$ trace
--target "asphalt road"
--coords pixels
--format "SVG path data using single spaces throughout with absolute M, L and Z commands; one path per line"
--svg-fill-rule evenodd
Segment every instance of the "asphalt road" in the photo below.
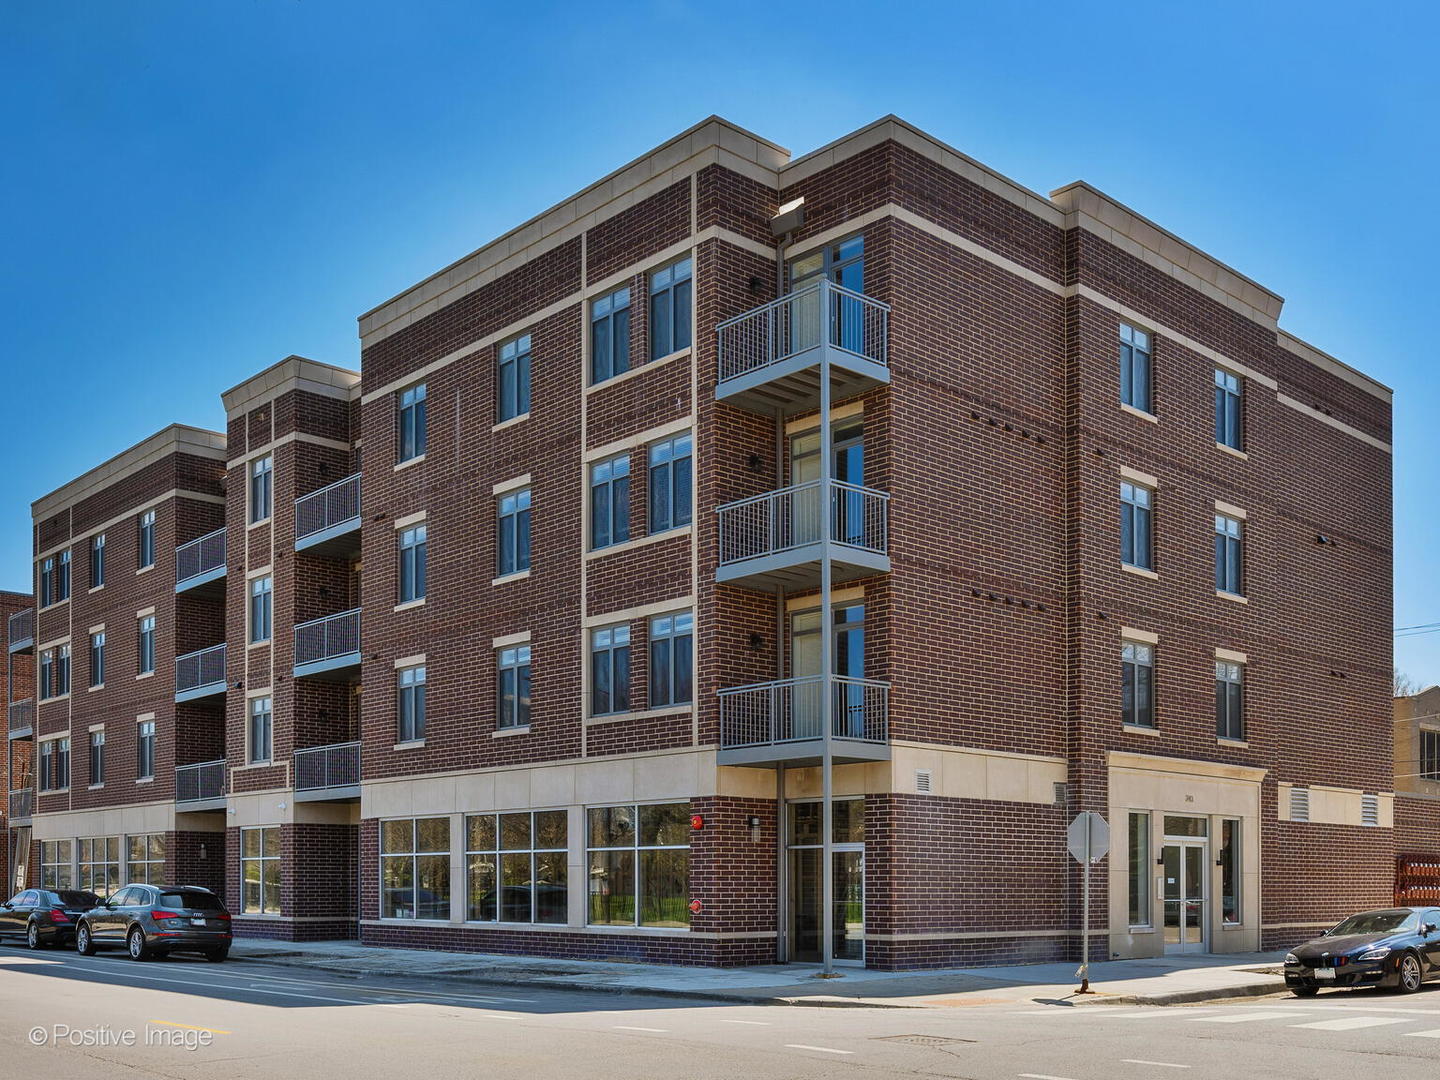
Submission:
M 446 980 L 358 979 L 243 960 L 214 965 L 184 957 L 136 964 L 117 952 L 86 959 L 68 950 L 35 952 L 0 945 L 0 1080 L 140 1077 L 341 1080 L 398 1076 L 616 1080 L 927 1076 L 1003 1080 L 1104 1080 L 1300 1078 L 1363 1075 L 1433 1080 L 1440 1075 L 1440 984 L 1412 997 L 1341 990 L 1307 1001 L 1279 997 L 1192 1007 L 1148 1008 L 1001 1003 L 922 1009 L 818 1008 L 719 1004 L 649 996 L 533 989 L 472 987 Z

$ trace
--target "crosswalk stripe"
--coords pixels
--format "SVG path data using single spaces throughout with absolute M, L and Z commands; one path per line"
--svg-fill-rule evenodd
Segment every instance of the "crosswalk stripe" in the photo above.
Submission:
M 1431 1038 L 1440 1039 L 1440 1029 L 1433 1029 L 1424 1031 L 1406 1033 L 1407 1036 L 1414 1037 Z
M 1293 1025 L 1290 1027 L 1316 1030 L 1339 1031 L 1346 1031 L 1364 1028 L 1390 1025 L 1409 1022 L 1403 1018 L 1367 1016 L 1361 1015 Z
M 1288 1019 L 1296 1017 L 1303 1017 L 1305 1013 L 1290 1011 L 1255 1010 L 1247 1012 L 1214 1016 L 1195 1017 L 1189 1022 L 1234 1023 L 1240 1023 L 1279 1019 Z

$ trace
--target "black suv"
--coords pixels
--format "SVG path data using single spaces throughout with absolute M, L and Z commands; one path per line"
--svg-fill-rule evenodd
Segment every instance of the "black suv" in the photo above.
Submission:
M 124 946 L 133 960 L 144 960 L 154 954 L 187 951 L 199 952 L 213 963 L 225 960 L 232 940 L 231 917 L 220 898 L 208 889 L 196 886 L 163 886 L 136 883 L 122 888 L 107 901 L 83 914 L 76 927 L 76 950 L 87 957 L 100 948 Z
M 62 944 L 73 939 L 78 918 L 102 902 L 94 893 L 76 890 L 25 889 L 0 906 L 0 937 L 13 935 L 23 937 L 31 949 L 37 949 L 50 944 Z

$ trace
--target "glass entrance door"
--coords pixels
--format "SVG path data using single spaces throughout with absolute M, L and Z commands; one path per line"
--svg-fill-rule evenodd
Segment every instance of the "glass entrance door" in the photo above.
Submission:
M 822 849 L 820 845 L 821 803 L 805 802 L 790 805 L 790 834 L 787 854 L 789 959 L 796 962 L 821 962 Z M 864 890 L 863 799 L 847 799 L 834 801 L 832 864 L 833 884 L 832 954 L 837 962 L 864 963 Z
M 790 265 L 791 293 L 798 292 L 822 277 L 857 293 L 864 293 L 864 235 L 856 235 L 792 261 Z M 829 330 L 831 343 L 855 352 L 862 352 L 864 314 L 862 302 L 853 297 L 837 295 L 831 309 Z M 819 296 L 812 296 L 796 304 L 793 333 L 805 341 L 819 340 Z
M 859 416 L 835 421 L 832 427 L 833 461 L 831 475 L 834 480 L 860 487 L 865 484 L 863 422 Z M 841 489 L 832 500 L 833 527 L 832 536 L 837 542 L 858 544 L 863 540 L 864 518 L 864 501 L 861 492 Z M 797 485 L 818 480 L 821 472 L 819 429 L 795 435 L 790 441 L 791 483 Z M 820 540 L 819 517 L 824 501 L 823 491 L 815 501 L 797 499 L 794 504 L 797 519 L 794 523 L 796 537 L 812 537 Z
M 833 628 L 832 665 L 834 674 L 842 677 L 865 678 L 865 610 L 863 604 L 836 604 L 833 609 Z M 819 610 L 796 612 L 791 618 L 791 668 L 794 677 L 814 676 L 820 674 L 821 614 Z M 864 736 L 864 686 L 841 682 L 836 684 L 832 701 L 833 736 L 854 738 Z M 812 691 L 797 686 L 792 707 L 794 738 L 817 738 L 821 736 L 820 718 L 821 704 L 819 693 L 824 691 L 816 682 Z
M 1207 846 L 1204 841 L 1167 842 L 1162 849 L 1161 897 L 1163 904 L 1164 945 L 1166 953 L 1197 953 L 1206 951 L 1207 905 L 1206 886 Z

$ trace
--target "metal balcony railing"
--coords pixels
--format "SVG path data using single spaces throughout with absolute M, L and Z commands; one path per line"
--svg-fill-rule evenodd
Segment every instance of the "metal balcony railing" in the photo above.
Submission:
M 294 629 L 294 660 L 297 667 L 340 657 L 353 653 L 358 653 L 360 645 L 360 608 L 347 611 L 296 625 Z
M 175 767 L 175 801 L 179 803 L 223 799 L 225 795 L 225 759 Z
M 24 731 L 33 731 L 35 718 L 35 702 L 32 698 L 14 702 L 8 705 L 8 731 L 12 734 Z
M 756 557 L 771 555 L 825 540 L 881 554 L 888 553 L 888 494 L 840 481 L 829 480 L 828 496 L 823 482 L 816 480 L 752 497 L 718 507 L 719 560 L 722 565 Z M 828 520 L 828 537 L 823 525 Z
M 296 541 L 299 542 L 351 521 L 358 521 L 360 514 L 360 475 L 358 473 L 296 499 Z
M 8 616 L 8 645 L 12 650 L 25 645 L 33 644 L 34 638 L 34 621 L 35 613 L 33 608 L 28 608 Z
M 887 365 L 889 305 L 822 278 L 813 284 L 718 325 L 718 377 L 721 382 L 747 374 L 798 355 L 823 344 L 883 366 Z
M 768 745 L 821 739 L 821 709 L 825 680 L 820 676 L 806 676 L 730 688 L 719 691 L 721 748 Z M 888 682 L 834 675 L 829 679 L 832 698 L 832 738 L 879 743 L 888 741 Z
M 28 819 L 33 816 L 34 788 L 27 788 L 10 791 L 8 806 L 10 820 L 13 822 L 18 819 Z
M 222 528 L 176 547 L 176 580 L 178 585 L 226 567 L 226 528 Z
M 298 791 L 349 787 L 360 784 L 360 742 L 353 741 L 299 750 L 295 752 L 294 788 Z
M 221 644 L 177 657 L 175 663 L 176 693 L 181 694 L 218 684 L 223 685 L 226 680 L 226 644 Z

